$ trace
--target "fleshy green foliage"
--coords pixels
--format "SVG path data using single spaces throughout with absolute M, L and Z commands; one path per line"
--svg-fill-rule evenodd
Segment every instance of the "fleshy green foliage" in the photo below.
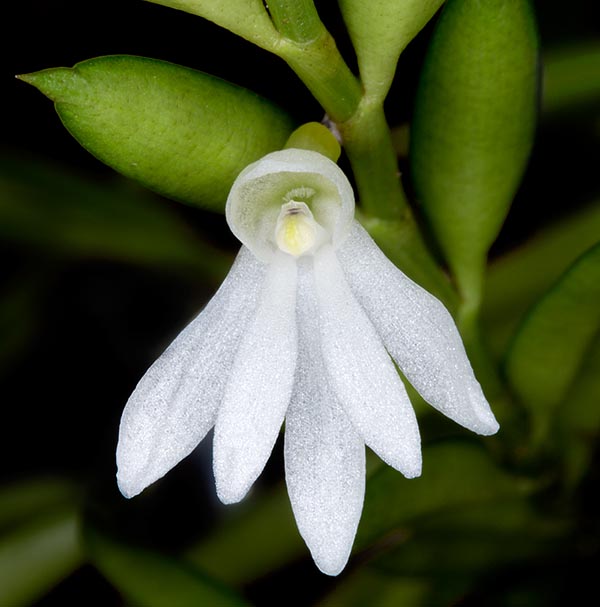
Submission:
M 368 96 L 380 102 L 385 98 L 393 79 L 397 61 L 402 51 L 415 36 L 426 24 L 445 0 L 378 0 L 367 2 L 360 0 L 339 0 L 339 4 L 356 51 L 362 80 Z
M 219 25 L 264 48 L 270 48 L 276 43 L 278 35 L 270 20 L 263 4 L 262 0 L 228 0 L 228 2 L 211 0 L 147 0 L 147 1 L 190 13 L 207 19 Z
M 517 332 L 508 354 L 506 365 L 507 374 L 513 389 L 523 403 L 532 410 L 537 419 L 547 419 L 552 410 L 565 396 L 591 344 L 600 331 L 600 244 L 597 244 L 577 260 L 573 265 L 531 310 Z
M 529 489 L 528 483 L 512 477 L 494 463 L 481 448 L 467 444 L 449 442 L 431 446 L 423 450 L 423 477 L 411 480 L 404 479 L 387 467 L 383 467 L 369 479 L 369 489 L 366 497 L 362 523 L 357 534 L 356 549 L 365 548 L 389 534 L 398 532 L 416 518 L 434 514 L 445 509 L 463 507 L 483 502 L 489 502 L 518 496 Z
M 85 534 L 87 549 L 91 560 L 107 579 L 134 605 L 143 605 L 147 607 L 196 607 L 200 605 L 217 605 L 221 607 L 248 607 L 247 603 L 230 590 L 214 581 L 190 566 L 166 556 L 120 543 L 103 534 L 88 528 Z
M 0 491 L 0 604 L 7 607 L 17 607 L 32 604 L 83 563 L 83 555 L 79 540 L 77 504 L 77 494 L 72 485 L 58 479 L 35 479 L 8 486 Z
M 411 134 L 411 169 L 417 196 L 462 291 L 476 298 L 488 250 L 500 230 L 518 186 L 532 145 L 536 115 L 538 83 L 537 72 L 537 33 L 528 0 L 449 0 L 443 10 L 432 39 L 421 75 Z
M 169 63 L 145 58 L 126 56 L 110 56 L 85 61 L 72 68 L 54 68 L 21 77 L 52 99 L 65 126 L 82 145 L 102 161 L 129 177 L 162 194 L 181 201 L 218 210 L 222 209 L 229 189 L 237 174 L 249 163 L 282 146 L 292 129 L 291 121 L 282 111 L 253 93 L 209 75 Z

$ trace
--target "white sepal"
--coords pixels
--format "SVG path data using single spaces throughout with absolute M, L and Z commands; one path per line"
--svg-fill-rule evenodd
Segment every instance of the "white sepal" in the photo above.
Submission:
M 318 314 L 311 260 L 304 260 L 300 263 L 298 313 L 299 339 L 298 363 L 292 400 L 286 417 L 285 442 L 285 462 L 287 487 L 298 528 L 320 570 L 329 575 L 336 575 L 344 568 L 351 550 L 363 505 L 365 481 L 365 444 L 341 408 L 331 387 L 321 351 Z
M 391 360 L 373 326 L 352 294 L 344 276 L 335 253 L 331 247 L 324 247 L 314 258 L 316 290 L 320 314 L 322 345 L 325 362 L 334 389 L 346 413 L 368 446 L 376 452 L 384 461 L 404 474 L 409 479 L 421 474 L 421 458 L 420 437 L 416 418 L 403 384 Z
M 386 347 L 406 377 L 426 401 L 459 424 L 482 435 L 496 434 L 499 426 L 474 375 L 454 320 L 440 301 L 407 277 L 389 261 L 361 226 L 355 221 L 354 228 L 338 254 L 353 292 L 366 311 L 383 340 Z
M 225 503 L 233 503 L 242 499 L 262 471 L 275 443 L 291 398 L 297 354 L 296 303 L 297 269 L 295 258 L 280 252 L 273 259 L 267 270 L 257 310 L 244 335 L 235 358 L 215 426 L 213 462 L 218 497 Z
M 117 479 L 121 492 L 127 497 L 132 497 L 162 476 L 193 450 L 213 425 L 239 342 L 255 309 L 265 268 L 246 248 L 242 247 L 234 265 L 218 291 L 206 307 L 180 334 L 144 375 L 128 400 L 121 419 L 117 452 Z

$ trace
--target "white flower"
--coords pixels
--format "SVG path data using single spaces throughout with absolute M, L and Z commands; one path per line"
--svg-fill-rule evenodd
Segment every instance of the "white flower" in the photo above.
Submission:
M 287 486 L 298 527 L 320 569 L 331 576 L 340 572 L 347 562 L 362 509 L 365 480 L 365 444 L 409 479 L 421 473 L 420 437 L 415 415 L 392 360 L 426 401 L 462 426 L 484 435 L 494 434 L 499 427 L 475 378 L 451 316 L 438 300 L 406 277 L 383 254 L 354 218 L 354 195 L 347 179 L 335 163 L 315 152 L 291 149 L 270 154 L 245 169 L 234 182 L 225 209 L 230 228 L 243 244 L 234 265 L 217 294 L 144 375 L 128 401 L 121 420 L 117 458 L 119 487 L 126 498 L 136 495 L 187 456 L 214 425 L 214 471 L 218 496 L 225 504 L 240 501 L 262 471 L 285 420 L 285 465 Z

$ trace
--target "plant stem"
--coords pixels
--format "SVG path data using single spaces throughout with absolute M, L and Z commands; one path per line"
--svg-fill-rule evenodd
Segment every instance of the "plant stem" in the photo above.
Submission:
M 397 163 L 390 133 L 381 104 L 370 104 L 367 97 L 363 98 L 352 118 L 339 126 L 346 152 L 351 163 L 357 186 L 361 195 L 361 205 L 366 213 L 386 220 L 411 220 L 411 212 L 400 181 Z
M 269 0 L 268 5 L 268 10 L 276 28 L 283 37 L 294 42 L 303 44 L 308 43 L 320 37 L 326 30 L 320 19 L 312 0 Z

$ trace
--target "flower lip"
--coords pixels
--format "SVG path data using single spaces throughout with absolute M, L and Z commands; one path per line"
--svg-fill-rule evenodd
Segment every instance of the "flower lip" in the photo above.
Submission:
M 334 162 L 317 152 L 293 148 L 271 153 L 244 169 L 233 184 L 226 205 L 226 217 L 230 228 L 236 237 L 244 244 L 262 261 L 270 262 L 277 251 L 282 250 L 296 257 L 314 253 L 324 242 L 330 242 L 336 249 L 343 243 L 351 229 L 354 213 L 354 197 L 351 185 L 342 171 Z

